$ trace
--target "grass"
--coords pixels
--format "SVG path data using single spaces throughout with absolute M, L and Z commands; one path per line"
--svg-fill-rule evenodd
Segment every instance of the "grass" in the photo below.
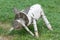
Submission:
M 0 38 L 3 38 L 1 39 L 6 38 L 3 40 L 60 40 L 60 30 L 59 32 L 60 28 L 60 0 L 0 0 Z M 48 30 L 45 25 L 42 19 L 41 19 L 37 22 L 39 31 L 39 36 L 41 36 L 37 39 L 33 37 L 27 32 L 23 29 L 21 30 L 13 30 L 13 33 L 12 31 L 10 35 L 6 35 L 7 32 L 11 26 L 11 24 L 14 18 L 14 15 L 13 8 L 16 7 L 20 10 L 21 10 L 34 4 L 35 4 L 38 3 L 42 5 L 42 9 L 43 8 L 46 15 L 52 26 L 54 30 L 52 31 Z M 30 29 L 33 31 L 32 25 Z

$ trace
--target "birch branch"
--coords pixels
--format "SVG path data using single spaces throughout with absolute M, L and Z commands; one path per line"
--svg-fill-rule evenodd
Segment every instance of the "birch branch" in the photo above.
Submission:
M 27 31 L 33 36 L 35 35 L 29 30 L 29 28 L 22 22 L 19 21 L 21 20 L 17 20 L 17 22 L 21 23 L 21 24 L 26 30 Z
M 41 14 L 44 21 L 46 25 L 49 30 L 53 30 L 51 25 L 46 17 L 46 16 L 43 11 L 43 9 Z

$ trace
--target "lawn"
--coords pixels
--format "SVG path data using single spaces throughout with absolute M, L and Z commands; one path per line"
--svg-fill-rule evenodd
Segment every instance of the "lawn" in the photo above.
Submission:
M 0 0 L 0 40 L 4 39 L 5 40 L 60 40 L 60 0 Z M 13 8 L 15 7 L 20 10 L 24 9 L 34 4 L 37 4 L 35 3 L 41 4 L 42 8 L 43 8 L 44 12 L 47 17 L 53 28 L 53 31 L 48 30 L 43 20 L 42 19 L 42 18 L 37 21 L 38 28 L 39 34 L 39 38 L 37 39 L 34 37 L 33 37 L 27 32 L 23 29 L 21 30 L 14 30 L 9 34 L 7 34 L 7 33 L 9 29 L 10 27 L 11 29 L 12 24 L 13 19 L 14 21 L 14 15 Z M 31 24 L 31 27 L 28 27 L 32 30 L 30 31 L 33 31 L 33 27 Z

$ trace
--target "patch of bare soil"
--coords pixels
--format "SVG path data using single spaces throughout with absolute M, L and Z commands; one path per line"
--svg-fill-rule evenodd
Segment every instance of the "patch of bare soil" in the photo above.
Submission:
M 11 28 L 11 24 L 8 23 L 4 23 L 0 22 L 0 27 L 4 29 L 4 30 L 7 29 Z
M 0 36 L 0 40 L 12 40 L 12 36 Z

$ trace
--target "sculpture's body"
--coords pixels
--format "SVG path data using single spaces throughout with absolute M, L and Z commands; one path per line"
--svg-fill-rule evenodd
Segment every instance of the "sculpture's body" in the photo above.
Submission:
M 31 35 L 34 36 L 34 34 L 28 28 L 27 26 L 29 26 L 30 24 L 33 24 L 34 27 L 34 31 L 35 31 L 35 36 L 38 37 L 38 29 L 37 29 L 37 25 L 36 22 L 41 17 L 43 18 L 44 21 L 44 20 L 46 25 L 47 25 L 48 29 L 52 30 L 52 28 L 49 22 L 47 19 L 41 7 L 41 5 L 37 4 L 31 6 L 32 6 L 24 10 L 21 11 L 18 11 L 16 8 L 14 8 L 14 11 L 16 15 L 15 15 L 15 20 L 16 22 L 20 23 L 20 27 L 22 27 L 23 26 Z M 10 31 L 13 30 L 14 28 L 18 28 L 19 26 L 17 25 L 17 26 L 14 25 L 14 28 L 11 28 Z M 15 24 L 15 23 L 14 23 Z

